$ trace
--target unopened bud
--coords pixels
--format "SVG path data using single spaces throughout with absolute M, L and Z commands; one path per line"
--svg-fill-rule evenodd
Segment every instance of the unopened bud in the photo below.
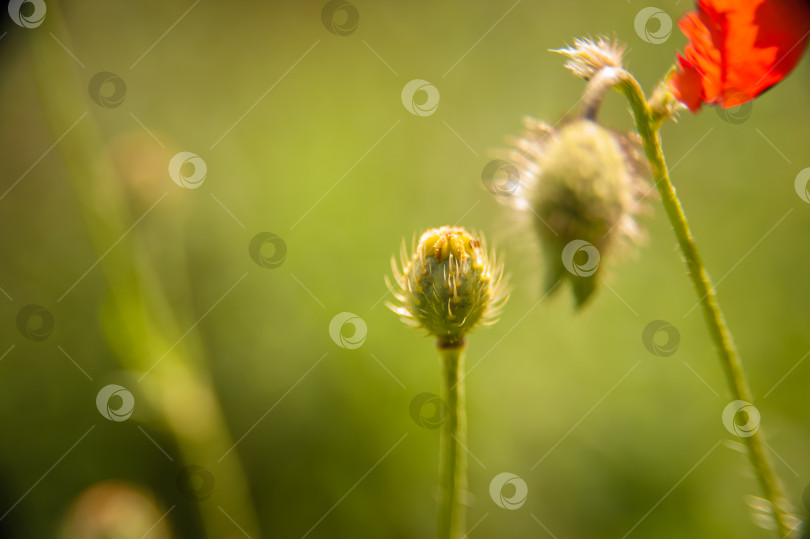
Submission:
M 460 342 L 473 327 L 494 323 L 507 297 L 502 277 L 503 271 L 502 266 L 490 260 L 481 241 L 461 227 L 445 227 L 427 230 L 420 238 L 414 253 L 408 257 L 403 245 L 400 270 L 392 259 L 392 265 L 396 283 L 391 287 L 399 304 L 388 306 L 410 325 L 423 328 L 444 344 Z
M 568 122 L 555 130 L 535 120 L 527 120 L 524 137 L 515 141 L 516 149 L 509 155 L 521 171 L 522 187 L 519 206 L 529 209 L 541 240 L 548 267 L 548 289 L 553 288 L 561 280 L 570 280 L 578 307 L 584 304 L 594 292 L 602 261 L 623 239 L 636 237 L 639 232 L 633 216 L 640 211 L 645 168 L 632 143 L 625 137 L 604 127 L 590 119 L 583 118 Z

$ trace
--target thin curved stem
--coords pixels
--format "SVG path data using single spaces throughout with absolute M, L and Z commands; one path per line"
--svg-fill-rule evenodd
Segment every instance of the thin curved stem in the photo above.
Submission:
M 588 82 L 582 98 L 582 104 L 580 108 L 580 113 L 583 118 L 595 120 L 603 101 L 608 91 L 615 87 L 627 73 L 625 70 L 611 67 L 605 67 L 596 73 Z
M 627 99 L 631 107 L 646 155 L 652 167 L 655 181 L 668 217 L 676 236 L 688 268 L 688 272 L 700 301 L 708 329 L 727 377 L 733 399 L 751 402 L 752 396 L 737 352 L 731 335 L 721 311 L 712 285 L 691 232 L 684 210 L 671 182 L 662 149 L 659 131 L 661 119 L 650 107 L 637 81 L 629 73 L 625 73 L 616 87 Z M 744 438 L 748 449 L 749 458 L 757 476 L 765 497 L 772 505 L 773 515 L 780 537 L 790 537 L 792 533 L 789 505 L 765 447 L 763 430 L 759 428 L 752 436 Z
M 463 536 L 465 521 L 465 511 L 462 499 L 467 490 L 465 445 L 466 441 L 466 422 L 464 380 L 461 375 L 462 371 L 465 341 L 448 344 L 439 343 L 437 347 L 441 356 L 442 364 L 442 397 L 447 407 L 447 416 L 442 428 L 440 446 L 440 482 L 438 528 L 438 539 L 457 539 Z
M 175 442 L 182 462 L 216 467 L 216 486 L 205 506 L 200 504 L 198 510 L 204 530 L 199 535 L 208 538 L 231 537 L 234 524 L 210 507 L 227 507 L 230 517 L 254 537 L 258 535 L 259 526 L 246 472 L 238 455 L 233 453 L 223 460 L 234 446 L 204 354 L 203 345 L 192 335 L 177 341 L 181 330 L 180 319 L 196 316 L 192 308 L 191 296 L 178 282 L 186 283 L 189 279 L 180 274 L 175 276 L 170 294 L 164 281 L 158 278 L 153 254 L 147 250 L 149 236 L 143 225 L 133 235 L 124 230 L 136 217 L 129 214 L 137 207 L 139 198 L 120 174 L 109 153 L 109 140 L 102 136 L 103 130 L 91 119 L 93 115 L 59 144 L 65 177 L 73 181 L 78 203 L 92 243 L 100 253 L 112 244 L 118 247 L 99 258 L 98 263 L 106 278 L 105 300 L 99 306 L 103 332 L 114 360 L 130 372 L 146 372 L 162 354 L 165 358 L 159 368 L 140 384 L 144 402 L 135 405 L 153 409 L 153 426 Z M 87 109 L 86 73 L 81 73 L 44 39 L 33 39 L 32 44 L 31 66 L 40 86 L 39 102 L 44 118 L 59 135 Z M 70 30 L 57 0 L 48 0 L 47 12 L 50 28 L 70 45 Z M 184 267 L 178 258 L 171 258 L 175 268 Z M 168 345 L 176 340 L 176 345 L 166 352 Z M 151 485 L 157 488 L 166 483 L 156 482 Z M 159 191 L 152 191 L 157 200 Z M 182 256 L 172 251 L 171 256 Z

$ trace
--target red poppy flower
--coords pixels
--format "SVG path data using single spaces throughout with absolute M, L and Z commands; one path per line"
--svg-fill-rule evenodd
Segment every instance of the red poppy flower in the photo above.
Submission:
M 806 0 L 698 0 L 696 11 L 687 13 L 678 24 L 689 41 L 682 55 L 678 54 L 678 69 L 669 82 L 674 94 L 694 113 L 704 103 L 728 108 L 749 101 L 783 79 L 796 65 L 807 47 L 810 36 L 810 3 Z

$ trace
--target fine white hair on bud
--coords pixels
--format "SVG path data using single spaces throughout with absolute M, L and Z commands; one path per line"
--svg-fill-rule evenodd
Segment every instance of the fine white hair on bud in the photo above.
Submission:
M 424 329 L 444 344 L 459 343 L 472 328 L 496 323 L 503 306 L 508 298 L 502 266 L 493 255 L 487 253 L 483 238 L 478 238 L 460 227 L 443 227 L 431 229 L 422 234 L 412 254 L 407 253 L 403 242 L 400 258 L 400 267 L 392 258 L 393 284 L 386 276 L 386 282 L 399 304 L 387 304 L 406 324 Z
M 622 59 L 626 49 L 625 45 L 615 40 L 611 40 L 603 36 L 598 36 L 595 40 L 588 38 L 575 38 L 573 46 L 557 49 L 551 51 L 559 53 L 568 58 L 565 66 L 577 76 L 589 81 L 597 73 L 605 68 L 623 69 Z
M 599 262 L 615 251 L 617 247 L 642 236 L 635 217 L 647 208 L 642 199 L 651 192 L 644 179 L 649 175 L 647 163 L 640 155 L 637 142 L 585 117 L 564 121 L 559 127 L 551 127 L 538 120 L 526 118 L 523 136 L 509 139 L 511 149 L 504 155 L 517 169 L 520 180 L 519 187 L 511 197 L 499 197 L 524 212 L 532 222 L 540 240 L 547 268 L 546 288 L 551 291 L 562 279 L 571 282 L 577 305 L 582 306 L 593 294 L 602 268 Z

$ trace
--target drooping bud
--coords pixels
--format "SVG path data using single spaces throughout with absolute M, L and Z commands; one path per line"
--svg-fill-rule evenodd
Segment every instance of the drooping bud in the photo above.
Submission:
M 400 305 L 388 305 L 406 324 L 423 328 L 438 339 L 441 344 L 450 344 L 462 341 L 467 333 L 475 327 L 494 323 L 508 297 L 505 291 L 502 266 L 488 256 L 482 241 L 473 236 L 462 227 L 444 227 L 427 230 L 420 238 L 413 254 L 409 258 L 403 242 L 401 257 L 401 270 L 392 258 L 395 285 L 388 284 Z
M 555 129 L 533 119 L 525 120 L 526 130 L 523 137 L 512 142 L 516 148 L 509 153 L 509 159 L 519 168 L 521 181 L 517 205 L 529 210 L 540 238 L 548 268 L 547 286 L 550 291 L 562 280 L 570 280 L 578 307 L 582 306 L 591 296 L 595 289 L 601 260 L 625 239 L 638 237 L 638 228 L 633 217 L 642 209 L 640 202 L 643 197 L 645 166 L 630 140 L 590 119 L 577 118 Z
M 640 236 L 634 217 L 643 209 L 642 200 L 651 190 L 646 188 L 644 178 L 648 173 L 648 161 L 640 156 L 638 143 L 597 123 L 597 114 L 608 91 L 635 82 L 621 64 L 625 46 L 601 36 L 596 39 L 575 39 L 573 46 L 553 51 L 566 56 L 566 68 L 587 81 L 579 114 L 562 122 L 559 128 L 530 118 L 524 120 L 526 129 L 522 137 L 509 141 L 513 147 L 506 155 L 508 162 L 517 169 L 517 180 L 510 179 L 510 189 L 495 192 L 502 200 L 529 212 L 540 237 L 548 268 L 547 289 L 552 292 L 563 279 L 571 282 L 577 304 L 580 308 L 594 293 L 601 261 L 625 239 Z

